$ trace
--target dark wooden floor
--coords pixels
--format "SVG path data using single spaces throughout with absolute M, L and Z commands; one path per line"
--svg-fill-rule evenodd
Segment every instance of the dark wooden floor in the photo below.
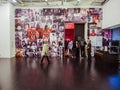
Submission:
M 51 58 L 51 63 L 49 64 L 48 65 L 46 61 L 44 61 L 42 66 L 41 64 L 40 66 L 39 61 L 41 59 L 37 58 L 14 58 L 10 59 L 0 59 L 0 90 L 120 90 L 120 69 L 117 67 L 109 67 L 105 66 L 97 65 L 93 62 L 95 62 L 94 58 L 88 63 L 89 62 L 85 59 L 78 60 L 74 60 L 67 58 L 63 60 L 64 59 L 56 58 Z

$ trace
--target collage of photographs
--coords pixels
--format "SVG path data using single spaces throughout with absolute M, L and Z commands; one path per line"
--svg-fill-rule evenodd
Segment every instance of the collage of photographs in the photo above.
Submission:
M 47 40 L 49 45 L 50 51 L 49 53 L 51 57 L 58 56 L 60 57 L 63 56 L 64 52 L 64 46 L 65 48 L 64 41 L 64 36 L 65 38 L 64 29 L 64 23 L 67 22 L 83 22 L 96 24 L 96 27 L 92 31 L 94 31 L 99 29 L 102 27 L 98 24 L 102 22 L 102 15 L 101 17 L 102 11 L 102 9 L 100 8 L 61 8 L 52 8 L 34 9 L 19 9 L 19 8 L 15 10 L 15 32 L 16 56 L 29 57 L 41 57 L 41 52 L 43 44 L 43 41 Z M 97 27 L 99 28 L 96 29 L 96 28 Z M 96 35 L 98 35 L 97 33 Z M 91 29 L 90 31 L 91 32 Z

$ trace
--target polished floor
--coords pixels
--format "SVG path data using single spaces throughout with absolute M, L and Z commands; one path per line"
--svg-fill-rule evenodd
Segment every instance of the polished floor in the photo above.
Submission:
M 0 90 L 120 90 L 120 69 L 118 65 L 118 67 L 112 66 L 102 66 L 98 64 L 96 66 L 95 61 L 95 60 L 96 59 L 92 58 L 91 62 L 87 61 L 86 59 L 82 59 L 78 60 L 79 59 L 73 59 L 75 60 L 68 58 L 64 59 L 56 58 L 50 58 L 51 62 L 52 63 L 48 64 L 47 61 L 44 61 L 42 65 L 39 62 L 40 59 L 38 58 L 14 58 L 10 59 L 0 59 Z

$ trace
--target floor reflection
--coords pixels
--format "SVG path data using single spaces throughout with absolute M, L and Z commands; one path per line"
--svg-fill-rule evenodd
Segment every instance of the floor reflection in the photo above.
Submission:
M 51 62 L 49 65 L 46 60 L 45 62 L 44 60 L 43 64 L 40 64 L 40 58 L 20 58 L 4 59 L 0 59 L 0 90 L 68 90 L 66 89 L 73 90 L 119 90 L 120 88 L 120 75 L 120 71 L 117 65 L 115 67 L 111 66 L 104 65 L 104 66 L 98 63 L 96 65 L 95 60 L 93 56 L 91 60 L 87 60 L 87 58 L 81 59 L 82 58 L 76 59 L 70 58 L 68 57 L 63 59 L 55 57 L 51 58 L 50 57 Z

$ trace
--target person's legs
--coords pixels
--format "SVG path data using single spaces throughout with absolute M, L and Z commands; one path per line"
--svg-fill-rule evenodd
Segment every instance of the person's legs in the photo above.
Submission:
M 76 53 L 75 51 L 76 55 L 74 56 L 79 57 L 79 48 L 76 48 Z
M 81 47 L 81 57 L 83 57 L 83 53 L 84 53 L 83 49 L 85 48 Z
M 85 47 L 83 47 L 83 57 L 86 57 L 85 52 Z
M 88 60 L 91 60 L 91 53 L 92 52 L 88 51 Z
M 41 65 L 43 61 L 45 57 L 46 56 L 42 56 L 41 63 Z
M 49 57 L 47 56 L 46 57 L 49 64 L 50 62 Z
M 73 58 L 76 58 L 76 48 L 74 48 L 73 51 Z

